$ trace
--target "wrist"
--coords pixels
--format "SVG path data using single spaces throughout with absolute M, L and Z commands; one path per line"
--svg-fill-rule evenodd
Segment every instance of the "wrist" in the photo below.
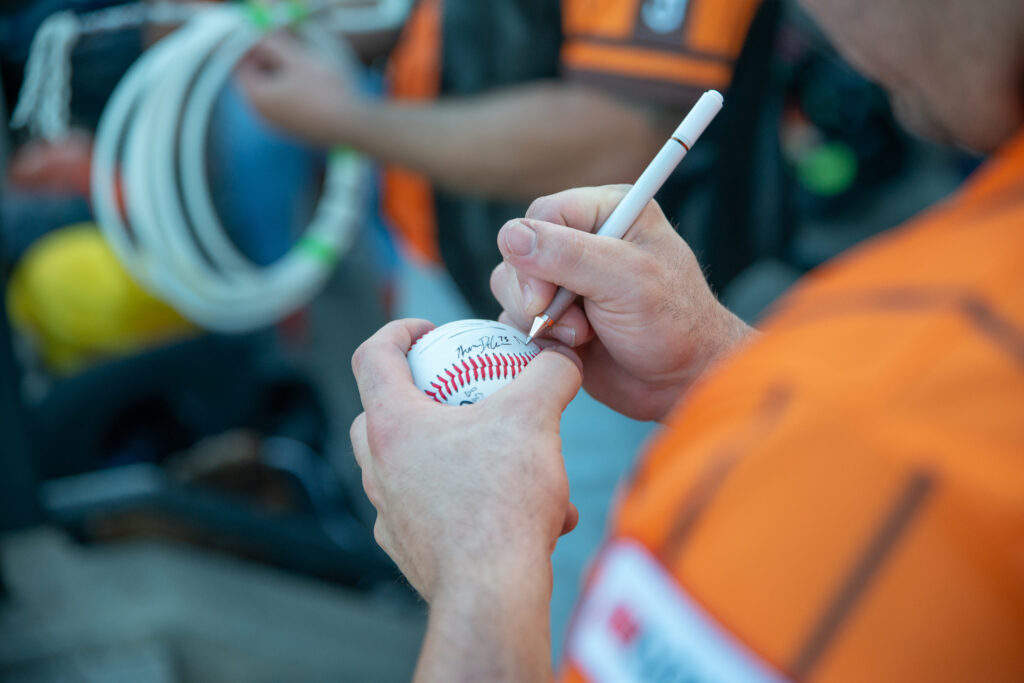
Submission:
M 379 101 L 360 94 L 352 93 L 344 101 L 343 105 L 338 108 L 336 116 L 333 120 L 330 133 L 334 144 L 352 146 L 360 149 L 366 136 L 367 129 L 379 115 L 379 111 L 384 105 Z
M 723 305 L 715 301 L 714 306 L 704 318 L 702 341 L 696 348 L 696 352 L 684 378 L 676 384 L 673 392 L 666 392 L 666 399 L 663 403 L 663 410 L 656 419 L 663 424 L 674 408 L 688 392 L 719 360 L 733 352 L 758 335 L 757 330 L 744 322 Z
M 716 330 L 713 336 L 715 343 L 710 353 L 707 365 L 711 364 L 721 357 L 728 355 L 758 336 L 757 330 L 746 323 L 723 305 L 719 303 L 716 310 L 717 318 Z
M 499 555 L 485 551 L 463 561 L 455 559 L 439 569 L 439 573 L 431 596 L 425 596 L 431 604 L 449 602 L 458 602 L 474 596 L 486 596 L 491 593 L 512 593 L 533 598 L 546 604 L 550 597 L 552 582 L 550 554 L 539 549 L 516 551 L 505 545 Z
M 484 563 L 475 567 L 476 571 L 462 575 L 458 581 L 447 581 L 431 601 L 427 634 L 415 677 L 417 681 L 440 680 L 466 681 L 485 680 L 547 681 L 551 676 L 550 643 L 550 619 L 551 571 L 549 559 L 521 558 L 504 564 Z

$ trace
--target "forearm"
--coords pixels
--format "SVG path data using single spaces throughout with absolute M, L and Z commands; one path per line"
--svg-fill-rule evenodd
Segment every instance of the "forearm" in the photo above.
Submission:
M 671 116 L 659 116 L 656 112 L 624 102 L 595 89 L 552 82 L 530 84 L 470 98 L 451 98 L 425 104 L 364 100 L 354 101 L 333 125 L 333 138 L 376 158 L 424 173 L 440 186 L 453 191 L 496 198 L 526 200 L 574 186 L 632 182 L 663 143 L 671 128 Z
M 545 557 L 485 574 L 477 573 L 455 582 L 432 598 L 428 628 L 415 677 L 416 683 L 475 681 L 544 681 L 552 678 L 549 610 L 551 590 L 550 558 Z

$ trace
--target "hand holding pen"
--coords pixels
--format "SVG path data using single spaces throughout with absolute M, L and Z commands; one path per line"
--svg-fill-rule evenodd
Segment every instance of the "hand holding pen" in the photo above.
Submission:
M 711 362 L 740 344 L 754 332 L 716 300 L 691 249 L 664 216 L 656 202 L 643 199 L 641 211 L 622 240 L 594 234 L 610 221 L 631 190 L 627 185 L 571 189 L 536 200 L 522 219 L 512 220 L 501 229 L 497 242 L 504 259 L 492 273 L 491 289 L 504 310 L 499 320 L 525 331 L 559 287 L 581 294 L 547 334 L 575 350 L 584 364 L 584 386 L 590 395 L 619 412 L 640 420 L 661 419 Z
M 716 90 L 705 92 L 619 204 L 597 232 L 597 235 L 621 239 L 707 127 L 722 108 L 724 99 Z M 560 287 L 551 303 L 543 313 L 534 320 L 529 333 L 530 340 L 544 333 L 558 321 L 576 298 L 577 294 Z

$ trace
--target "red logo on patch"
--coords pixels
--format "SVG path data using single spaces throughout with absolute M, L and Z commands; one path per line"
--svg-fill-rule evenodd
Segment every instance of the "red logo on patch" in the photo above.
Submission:
M 613 632 L 624 646 L 628 646 L 636 637 L 640 630 L 640 626 L 628 608 L 624 604 L 619 604 L 612 611 L 609 619 L 609 623 Z

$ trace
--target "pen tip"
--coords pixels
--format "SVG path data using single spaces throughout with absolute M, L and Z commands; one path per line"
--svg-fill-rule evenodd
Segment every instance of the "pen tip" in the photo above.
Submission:
M 529 335 L 529 340 L 532 341 L 546 326 L 550 324 L 550 319 L 546 316 L 542 315 L 542 316 L 535 317 Z

